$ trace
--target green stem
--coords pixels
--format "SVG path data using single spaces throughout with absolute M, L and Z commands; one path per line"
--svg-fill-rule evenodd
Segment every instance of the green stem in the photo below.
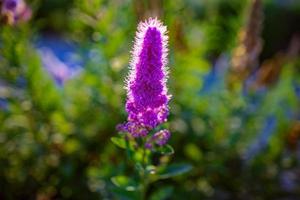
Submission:
M 125 139 L 126 149 L 126 163 L 129 164 L 130 160 L 131 162 L 132 156 L 130 150 L 128 138 L 125 136 L 124 141 Z
M 143 148 L 142 162 L 142 167 L 143 169 L 141 173 L 141 180 L 142 184 L 141 193 L 141 200 L 146 200 L 146 196 L 148 184 L 147 177 L 146 169 L 147 165 L 147 158 L 145 146 L 145 140 L 144 139 L 142 145 L 143 143 L 142 150 Z
M 140 178 L 142 178 L 142 182 L 141 195 L 141 200 L 146 200 L 147 185 L 147 181 L 145 180 L 146 178 L 145 174 L 143 171 L 143 176 Z

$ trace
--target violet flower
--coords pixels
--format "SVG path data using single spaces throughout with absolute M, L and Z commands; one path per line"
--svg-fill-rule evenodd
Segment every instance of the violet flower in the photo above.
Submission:
M 30 8 L 27 5 L 24 0 L 3 0 L 2 5 L 1 12 L 1 16 L 5 19 L 6 23 L 10 24 L 11 25 L 16 24 L 20 22 L 24 22 L 29 20 L 31 18 L 32 12 Z
M 151 18 L 140 23 L 137 30 L 135 41 L 132 53 L 132 59 L 130 65 L 130 71 L 126 81 L 127 99 L 126 106 L 126 110 L 128 114 L 128 122 L 118 126 L 117 128 L 119 131 L 128 132 L 134 137 L 142 137 L 147 136 L 149 131 L 150 131 L 159 125 L 167 121 L 167 117 L 169 112 L 168 103 L 171 97 L 168 93 L 166 84 L 168 75 L 168 71 L 166 66 L 167 62 L 167 48 L 168 38 L 166 34 L 167 29 L 157 18 Z
M 4 0 L 3 5 L 3 9 L 9 10 L 13 12 L 16 10 L 19 0 Z

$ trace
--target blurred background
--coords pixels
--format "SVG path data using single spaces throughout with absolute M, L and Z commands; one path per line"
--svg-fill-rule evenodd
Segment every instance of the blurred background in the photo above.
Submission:
M 173 96 L 170 106 L 171 111 L 168 124 L 172 133 L 170 144 L 175 148 L 175 154 L 168 158 L 163 157 L 164 162 L 189 162 L 194 167 L 190 173 L 168 180 L 162 180 L 150 186 L 148 197 L 152 200 L 168 199 L 261 200 L 300 200 L 300 0 L 294 0 L 30 0 L 0 0 L 1 7 L 0 38 L 0 200 L 26 199 L 48 200 L 55 199 L 130 199 L 130 194 L 120 193 L 110 181 L 110 177 L 123 173 L 125 152 L 112 144 L 109 138 L 117 134 L 114 126 L 127 119 L 124 107 L 126 95 L 123 87 L 128 68 L 132 43 L 138 22 L 151 16 L 157 16 L 169 27 L 170 47 L 169 59 L 170 77 L 168 85 Z

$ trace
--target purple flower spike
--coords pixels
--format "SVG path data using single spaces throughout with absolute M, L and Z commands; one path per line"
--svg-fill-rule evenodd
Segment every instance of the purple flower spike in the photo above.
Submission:
M 132 60 L 130 64 L 130 71 L 126 81 L 127 99 L 126 106 L 126 110 L 128 114 L 128 123 L 133 123 L 140 129 L 145 129 L 150 130 L 162 123 L 166 121 L 169 112 L 168 103 L 171 97 L 168 93 L 166 85 L 168 75 L 168 71 L 166 66 L 167 62 L 167 42 L 168 38 L 166 34 L 167 29 L 157 18 L 151 18 L 139 24 L 135 39 L 134 47 L 132 53 Z M 129 131 L 133 135 L 137 135 L 133 132 Z

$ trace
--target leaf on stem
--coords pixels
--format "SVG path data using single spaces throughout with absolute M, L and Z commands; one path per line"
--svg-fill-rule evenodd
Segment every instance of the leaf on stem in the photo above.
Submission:
M 171 164 L 173 165 L 166 166 L 159 169 L 158 168 L 157 174 L 159 179 L 164 179 L 176 176 L 181 175 L 188 172 L 192 169 L 192 166 L 189 164 Z
M 118 187 L 125 189 L 127 191 L 136 191 L 138 188 L 138 184 L 133 180 L 126 176 L 119 175 L 121 176 L 116 176 L 111 178 L 112 183 Z
M 173 150 L 172 146 L 168 145 L 164 145 L 164 146 L 159 148 L 158 151 L 160 154 L 165 155 L 170 155 L 174 154 L 174 148 Z
M 174 188 L 170 186 L 166 186 L 168 187 L 164 187 L 154 192 L 153 193 L 150 197 L 150 200 L 161 200 L 170 198 L 170 197 L 172 194 L 174 190 Z
M 126 149 L 126 142 L 124 138 L 112 137 L 111 136 L 111 141 L 117 146 L 121 148 Z
M 139 197 L 136 192 L 132 191 L 128 191 L 122 188 L 116 187 L 112 189 L 112 191 L 116 198 L 114 199 L 127 200 L 139 200 Z

